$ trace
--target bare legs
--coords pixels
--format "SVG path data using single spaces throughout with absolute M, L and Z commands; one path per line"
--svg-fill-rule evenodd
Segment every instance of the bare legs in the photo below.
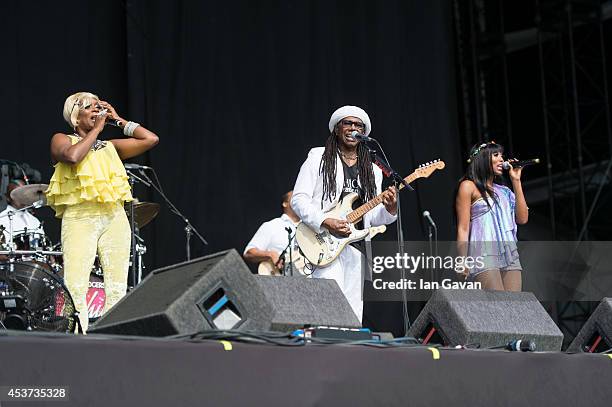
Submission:
M 521 276 L 521 270 L 513 270 L 501 271 L 498 269 L 490 269 L 475 275 L 475 281 L 480 282 L 483 289 L 502 291 L 521 291 L 522 287 Z

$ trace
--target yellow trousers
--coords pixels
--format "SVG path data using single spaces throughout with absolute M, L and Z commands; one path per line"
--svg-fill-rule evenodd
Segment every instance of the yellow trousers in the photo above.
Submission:
M 125 295 L 127 288 L 127 277 L 129 265 L 131 236 L 129 223 L 122 202 L 110 203 L 84 202 L 67 207 L 63 215 L 61 229 L 61 236 L 64 264 L 64 278 L 65 284 L 72 296 L 76 308 L 80 315 L 80 320 L 85 333 L 88 326 L 88 314 L 86 298 L 89 280 L 97 252 L 104 274 L 104 282 L 106 298 L 104 313 L 114 305 Z

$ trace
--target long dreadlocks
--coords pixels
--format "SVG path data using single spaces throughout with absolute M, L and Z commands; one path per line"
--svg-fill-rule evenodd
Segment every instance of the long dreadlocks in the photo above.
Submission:
M 337 129 L 336 127 L 325 142 L 325 149 L 321 161 L 319 170 L 319 174 L 323 176 L 323 188 L 322 201 L 327 199 L 333 201 L 336 196 L 336 162 L 339 151 Z M 365 194 L 364 201 L 368 201 L 376 196 L 376 189 L 374 173 L 373 172 L 371 159 L 367 147 L 360 143 L 357 149 L 358 160 L 357 160 L 359 179 L 360 184 Z

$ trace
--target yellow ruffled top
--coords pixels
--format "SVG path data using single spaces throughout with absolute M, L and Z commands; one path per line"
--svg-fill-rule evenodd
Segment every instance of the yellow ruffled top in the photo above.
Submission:
M 93 202 L 106 203 L 132 201 L 132 196 L 127 174 L 116 150 L 111 142 L 107 141 L 104 147 L 97 149 L 91 149 L 82 161 L 74 165 L 58 162 L 54 167 L 55 169 L 46 192 L 47 202 L 56 212 L 56 217 L 61 218 L 67 206 L 87 202 Z M 73 135 L 69 135 L 73 145 L 78 142 L 79 138 Z

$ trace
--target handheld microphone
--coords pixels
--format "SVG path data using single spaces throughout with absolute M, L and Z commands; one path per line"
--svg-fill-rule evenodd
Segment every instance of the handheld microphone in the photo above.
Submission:
M 124 167 L 128 170 L 151 169 L 151 167 L 146 166 L 138 164 L 132 163 L 124 163 Z
M 357 131 L 353 131 L 351 134 L 351 137 L 361 142 L 367 142 L 372 141 L 372 138 L 369 137 L 362 134 Z
M 429 211 L 425 210 L 422 214 L 423 216 L 433 228 L 436 228 L 436 225 L 431 216 Z
M 525 167 L 531 165 L 539 164 L 540 163 L 540 159 L 538 158 L 534 158 L 536 159 L 521 160 L 513 162 L 504 161 L 502 164 L 504 170 L 508 170 L 512 167 L 513 168 L 518 168 Z
M 119 125 L 120 121 L 119 120 L 108 117 L 105 120 L 105 124 L 108 124 L 115 127 L 120 127 Z M 107 109 L 102 109 L 97 115 L 99 116 L 103 114 L 107 113 Z
M 506 349 L 512 351 L 520 351 L 525 352 L 530 351 L 532 352 L 536 350 L 536 346 L 535 342 L 528 340 L 513 340 L 506 345 Z
M 120 121 L 115 119 L 109 118 L 107 118 L 105 123 L 110 125 L 116 127 L 120 128 L 120 124 L 119 126 Z

